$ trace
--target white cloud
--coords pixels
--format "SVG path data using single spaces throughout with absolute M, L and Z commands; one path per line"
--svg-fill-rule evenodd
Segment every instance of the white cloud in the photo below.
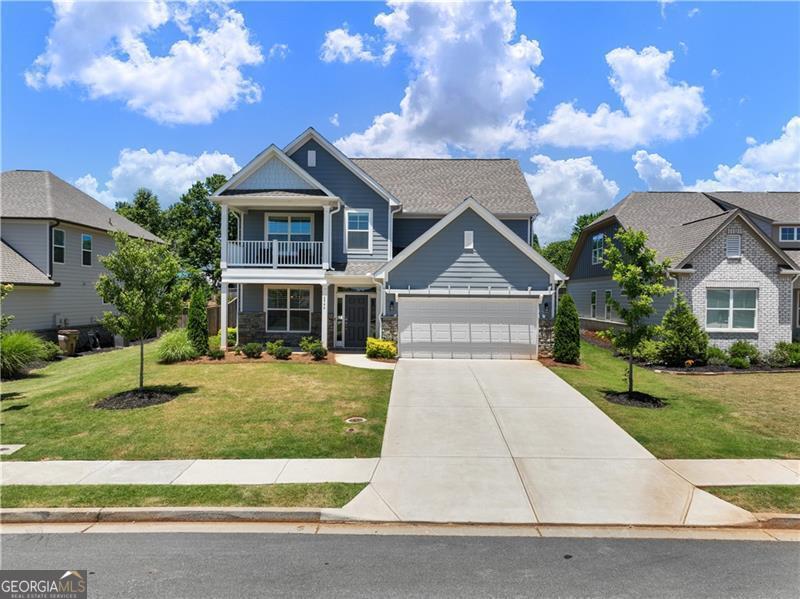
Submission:
M 390 0 L 388 6 L 390 10 L 377 16 L 374 23 L 383 30 L 385 39 L 411 58 L 411 75 L 398 111 L 377 115 L 366 131 L 351 134 L 337 141 L 337 145 L 350 155 L 417 156 L 448 156 L 453 148 L 480 155 L 497 153 L 502 147 L 523 148 L 530 146 L 530 129 L 525 119 L 528 104 L 542 87 L 542 82 L 533 71 L 543 59 L 538 42 L 515 34 L 516 12 L 509 1 L 449 3 L 408 3 Z
M 213 174 L 222 174 L 229 177 L 240 169 L 235 160 L 231 155 L 218 152 L 204 152 L 197 157 L 173 151 L 165 151 L 158 149 L 152 152 L 143 148 L 138 150 L 124 149 L 120 152 L 118 163 L 112 170 L 110 178 L 101 185 L 95 176 L 87 174 L 75 181 L 76 186 L 112 208 L 117 201 L 130 200 L 137 189 L 141 187 L 150 188 L 158 197 L 163 207 L 173 203 L 195 182 Z
M 50 87 L 60 88 L 72 83 L 85 88 L 91 99 L 105 98 L 123 101 L 131 109 L 161 123 L 190 124 L 211 122 L 221 113 L 232 109 L 240 102 L 252 103 L 260 100 L 262 89 L 253 81 L 243 76 L 242 67 L 261 63 L 263 59 L 259 46 L 253 43 L 241 13 L 218 3 L 175 4 L 160 0 L 149 2 L 93 2 L 58 0 L 54 2 L 55 21 L 48 35 L 46 48 L 25 74 L 26 83 L 35 89 Z M 171 23 L 186 37 L 173 43 L 165 55 L 152 55 L 147 42 L 157 31 Z
M 338 113 L 334 113 L 330 118 L 329 116 L 329 122 L 335 127 L 339 127 L 340 125 L 339 118 L 339 114 Z
M 536 167 L 536 173 L 524 173 L 541 213 L 535 223 L 535 231 L 542 243 L 568 238 L 575 220 L 579 215 L 607 209 L 620 190 L 615 181 L 606 179 L 603 173 L 594 163 L 590 156 L 560 160 L 554 160 L 544 155 L 535 155 L 530 160 Z
M 747 191 L 787 191 L 800 189 L 800 116 L 794 116 L 785 126 L 779 138 L 758 145 L 754 138 L 748 138 L 747 142 L 750 147 L 745 150 L 739 162 L 732 166 L 724 164 L 718 165 L 710 179 L 698 179 L 694 184 L 681 186 L 686 190 L 712 191 L 716 190 Z M 650 189 L 674 189 L 675 180 L 681 180 L 680 173 L 674 170 L 669 162 L 657 154 L 650 154 L 640 151 L 633 155 L 637 171 Z M 640 171 L 639 163 L 647 165 L 662 165 L 662 171 L 643 167 Z M 647 157 L 637 161 L 639 155 Z
M 748 146 L 752 146 L 757 144 L 757 139 L 751 136 L 747 136 L 745 140 L 745 141 Z
M 662 52 L 651 46 L 637 52 L 630 48 L 617 48 L 606 54 L 606 60 L 611 68 L 610 84 L 622 100 L 624 110 L 612 110 L 607 103 L 600 104 L 592 115 L 576 107 L 571 103 L 561 103 L 554 110 L 545 124 L 537 130 L 538 142 L 563 147 L 606 148 L 621 150 L 659 140 L 676 140 L 695 134 L 708 120 L 708 110 L 703 101 L 703 87 L 691 86 L 684 82 L 674 83 L 666 76 L 674 57 L 672 51 Z
M 661 191 L 666 191 L 681 190 L 684 186 L 681 174 L 673 168 L 672 164 L 658 154 L 654 153 L 649 153 L 644 150 L 640 150 L 633 154 L 634 167 L 640 179 L 647 184 L 648 190 Z
M 718 69 L 714 68 L 713 67 L 710 73 L 710 74 L 712 78 L 716 79 L 720 77 L 721 73 Z
M 688 45 L 684 42 L 679 40 L 678 44 L 682 51 L 684 55 L 688 55 L 689 50 Z
M 662 19 L 666 19 L 666 9 L 667 5 L 672 3 L 675 1 L 673 0 L 658 0 L 658 1 L 660 8 L 660 12 Z
M 276 43 L 271 46 L 269 50 L 268 55 L 269 60 L 284 60 L 288 55 L 290 50 L 288 44 L 282 43 Z
M 369 47 L 375 42 L 372 37 L 359 34 L 350 34 L 346 22 L 343 27 L 326 32 L 320 55 L 321 59 L 325 62 L 333 62 L 337 61 L 348 63 L 359 61 L 368 62 L 377 62 L 383 65 L 388 65 L 396 49 L 395 45 L 390 43 L 384 46 L 382 53 L 374 53 Z
M 690 9 L 687 14 L 688 18 L 692 18 L 701 12 L 701 9 L 695 7 L 695 8 Z

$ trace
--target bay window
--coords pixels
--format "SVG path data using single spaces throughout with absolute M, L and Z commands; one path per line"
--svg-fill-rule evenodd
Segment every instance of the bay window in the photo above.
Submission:
M 282 288 L 268 287 L 266 293 L 266 329 L 270 332 L 310 332 L 312 300 L 311 299 L 311 288 Z
M 757 325 L 757 289 L 730 289 L 718 288 L 716 289 L 707 289 L 706 324 L 706 329 L 717 330 L 755 330 Z

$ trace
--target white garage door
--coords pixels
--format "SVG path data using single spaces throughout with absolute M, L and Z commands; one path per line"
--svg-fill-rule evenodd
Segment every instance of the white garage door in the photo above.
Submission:
M 401 357 L 430 358 L 461 358 L 536 359 L 538 342 L 538 299 L 528 298 L 467 298 L 445 297 L 417 297 L 405 296 L 398 299 L 398 323 L 399 353 Z

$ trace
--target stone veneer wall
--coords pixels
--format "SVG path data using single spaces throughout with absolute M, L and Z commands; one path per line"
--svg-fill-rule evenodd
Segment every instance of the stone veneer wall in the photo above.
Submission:
M 381 320 L 382 321 L 381 336 L 382 339 L 397 342 L 398 332 L 398 320 L 396 316 L 383 316 Z
M 286 345 L 292 347 L 298 347 L 300 339 L 305 336 L 312 336 L 320 338 L 321 329 L 319 313 L 311 313 L 311 331 L 306 333 L 268 332 L 265 330 L 266 326 L 266 316 L 265 312 L 241 312 L 239 315 L 239 344 L 243 345 L 247 343 L 254 342 L 264 343 L 268 341 L 274 341 L 280 339 L 284 339 Z
M 540 317 L 538 331 L 538 355 L 541 357 L 552 357 L 554 346 L 554 320 L 541 318 Z
M 736 340 L 743 339 L 756 345 L 761 352 L 771 351 L 779 341 L 792 341 L 792 277 L 777 274 L 780 260 L 743 222 L 736 220 L 722 231 L 691 259 L 691 263 L 696 272 L 690 275 L 679 275 L 679 291 L 686 297 L 701 325 L 705 327 L 706 311 L 706 289 L 715 287 L 732 288 L 754 288 L 758 290 L 757 311 L 757 332 L 709 332 L 710 340 L 713 345 L 726 349 Z M 727 259 L 725 251 L 725 239 L 728 234 L 742 235 L 742 257 L 738 259 Z

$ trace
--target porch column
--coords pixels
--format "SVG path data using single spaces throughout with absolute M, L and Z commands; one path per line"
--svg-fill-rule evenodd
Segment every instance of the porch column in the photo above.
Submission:
M 324 207 L 323 230 L 322 266 L 324 270 L 329 269 L 330 265 L 329 253 L 330 237 L 330 207 L 326 204 Z
M 220 235 L 221 242 L 221 268 L 226 268 L 227 264 L 227 252 L 228 230 L 228 223 L 229 209 L 226 204 L 222 204 L 221 209 L 221 237 Z
M 325 283 L 321 285 L 321 335 L 320 340 L 323 347 L 328 348 L 328 302 L 329 284 Z
M 220 347 L 223 351 L 227 349 L 227 345 L 228 311 L 227 307 L 228 303 L 228 283 L 224 281 L 221 285 L 220 306 Z

